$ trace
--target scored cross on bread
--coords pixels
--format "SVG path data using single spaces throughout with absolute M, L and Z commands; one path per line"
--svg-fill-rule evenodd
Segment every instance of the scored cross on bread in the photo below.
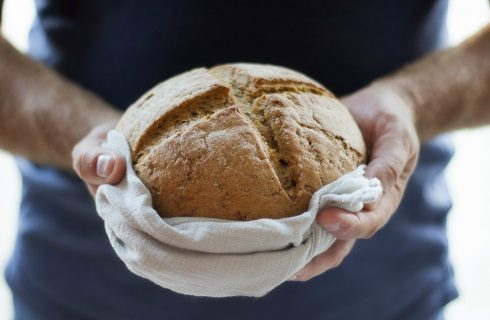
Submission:
M 284 218 L 304 212 L 313 193 L 324 185 L 353 170 L 365 160 L 365 147 L 361 132 L 345 107 L 323 86 L 302 74 L 279 66 L 240 63 L 217 66 L 209 69 L 200 68 L 178 75 L 159 84 L 144 95 L 125 112 L 116 129 L 124 134 L 130 145 L 134 170 L 152 194 L 153 206 L 162 217 L 205 217 L 235 220 L 250 220 L 262 218 Z

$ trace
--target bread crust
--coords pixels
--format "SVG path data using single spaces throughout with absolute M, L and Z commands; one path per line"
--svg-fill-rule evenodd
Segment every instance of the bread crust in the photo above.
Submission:
M 361 132 L 345 107 L 323 86 L 302 74 L 286 68 L 275 66 L 239 63 L 192 70 L 167 80 L 150 90 L 126 111 L 116 128 L 124 134 L 130 145 L 133 163 L 136 172 L 152 194 L 153 205 L 162 217 L 208 217 L 235 220 L 250 220 L 262 218 L 281 218 L 295 215 L 306 210 L 312 194 L 322 186 L 351 171 L 365 160 L 365 147 Z

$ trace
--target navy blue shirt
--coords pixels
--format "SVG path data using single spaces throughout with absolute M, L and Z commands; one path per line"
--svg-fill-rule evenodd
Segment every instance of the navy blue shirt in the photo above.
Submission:
M 451 268 L 448 262 L 445 223 L 451 205 L 444 181 L 443 170 L 452 153 L 451 145 L 444 137 L 423 146 L 420 161 L 399 209 L 387 225 L 370 240 L 360 240 L 341 266 L 305 283 L 287 282 L 261 299 L 239 297 L 220 299 L 199 298 L 175 294 L 129 272 L 113 251 L 105 235 L 102 221 L 96 214 L 93 201 L 79 179 L 60 170 L 19 159 L 23 182 L 23 188 L 18 237 L 14 253 L 6 271 L 6 278 L 16 298 L 44 319 L 218 319 L 428 319 L 456 295 Z M 150 87 L 171 76 L 195 67 L 238 61 L 278 64 L 298 70 L 318 80 L 338 95 L 346 94 L 444 45 L 447 0 L 292 1 L 288 0 L 215 0 L 199 1 L 177 0 L 155 1 L 117 0 L 37 0 L 37 16 L 30 35 L 30 55 L 42 63 L 57 70 L 68 78 L 91 90 L 123 110 Z

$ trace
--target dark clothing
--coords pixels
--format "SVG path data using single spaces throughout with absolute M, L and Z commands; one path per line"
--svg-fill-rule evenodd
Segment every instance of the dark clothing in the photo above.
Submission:
M 401 207 L 386 226 L 370 240 L 359 241 L 340 267 L 305 283 L 285 283 L 265 297 L 258 299 L 240 297 L 221 299 L 198 298 L 175 294 L 129 272 L 113 251 L 105 235 L 102 221 L 95 212 L 93 201 L 79 179 L 50 167 L 42 167 L 19 159 L 24 185 L 17 244 L 5 276 L 16 298 L 46 319 L 276 319 L 431 319 L 441 307 L 457 295 L 447 255 L 446 216 L 451 206 L 442 171 L 452 155 L 451 145 L 444 137 L 423 146 L 419 165 L 409 185 Z M 124 109 L 145 91 L 166 78 L 195 67 L 240 61 L 277 64 L 301 71 L 319 81 L 338 95 L 346 94 L 442 46 L 445 40 L 445 21 L 447 6 L 446 0 L 295 1 L 285 0 L 188 1 L 184 0 L 149 1 L 124 0 L 37 0 L 38 15 L 30 36 L 30 54 L 39 61 L 57 70 L 70 79 L 97 93 L 111 103 Z

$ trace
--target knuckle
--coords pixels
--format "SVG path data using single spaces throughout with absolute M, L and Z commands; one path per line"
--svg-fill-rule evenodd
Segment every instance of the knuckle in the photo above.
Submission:
M 87 142 L 87 138 L 85 138 L 80 141 L 73 147 L 71 155 L 72 155 L 72 161 L 74 168 L 80 170 L 83 168 L 83 164 L 86 159 L 87 155 L 86 155 L 88 148 L 89 150 L 89 145 Z
M 420 143 L 416 132 L 414 128 L 409 128 L 405 127 L 401 135 L 402 139 L 402 143 L 407 147 L 409 157 L 411 157 L 414 155 L 418 155 L 418 154 L 420 147 Z
M 296 276 L 296 281 L 303 282 L 305 282 L 311 279 L 312 277 L 311 275 L 307 274 L 300 274 Z
M 359 229 L 359 225 L 352 221 L 346 221 L 341 224 L 341 228 L 339 233 L 339 237 L 344 238 L 348 238 L 355 237 L 357 233 L 358 235 Z
M 350 220 L 346 221 L 341 224 L 341 230 L 337 237 L 341 239 L 347 240 L 348 239 L 354 239 L 360 236 L 363 232 L 364 226 L 366 222 L 365 222 L 360 218 L 356 215 L 352 215 Z
M 398 179 L 403 169 L 403 168 L 399 162 L 393 159 L 390 159 L 385 162 L 384 168 L 381 179 L 388 185 L 393 185 Z
M 87 165 L 88 157 L 89 157 L 86 151 L 83 147 L 79 146 L 77 146 L 73 153 L 73 165 L 76 172 L 82 179 L 84 177 L 83 176 L 87 175 Z
M 87 151 L 81 151 L 79 154 L 77 164 L 78 162 L 79 170 L 79 176 L 83 179 L 90 179 L 92 176 L 92 174 L 94 166 L 95 158 L 95 154 L 91 152 Z
M 359 238 L 366 239 L 368 239 L 372 237 L 376 232 L 378 230 L 381 218 L 378 210 L 371 212 L 368 216 L 364 216 L 365 218 L 364 217 L 363 229 L 359 236 Z
M 372 223 L 368 225 L 368 226 L 365 230 L 362 236 L 363 239 L 370 239 L 386 224 L 389 219 L 391 215 L 390 212 L 381 212 L 375 211 L 374 213 L 373 211 Z
M 370 239 L 375 235 L 378 230 L 378 228 L 376 227 L 372 227 L 368 229 L 365 233 L 362 238 L 365 239 Z
M 390 110 L 385 110 L 378 115 L 378 119 L 379 123 L 383 125 L 383 126 L 388 125 L 395 124 L 399 122 L 399 117 L 397 114 Z
M 343 258 L 342 257 L 338 257 L 340 258 L 335 259 L 332 264 L 331 267 L 331 269 L 339 267 L 342 263 L 343 262 Z

